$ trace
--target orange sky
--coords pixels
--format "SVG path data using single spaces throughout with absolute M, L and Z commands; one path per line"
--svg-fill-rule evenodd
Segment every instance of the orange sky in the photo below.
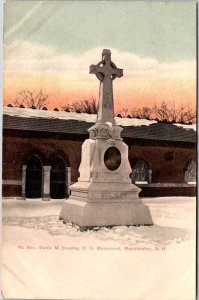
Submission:
M 138 108 L 146 105 L 151 106 L 159 103 L 163 101 L 175 103 L 176 105 L 187 104 L 191 107 L 195 108 L 196 102 L 196 95 L 195 80 L 193 76 L 181 76 L 141 74 L 128 75 L 128 72 L 125 77 L 114 79 L 114 90 L 115 112 L 117 113 L 122 111 L 122 109 L 127 108 L 131 111 L 131 108 Z M 51 108 L 64 106 L 75 101 L 79 101 L 85 99 L 90 99 L 95 96 L 98 100 L 99 82 L 95 76 L 90 74 L 83 76 L 67 75 L 67 73 L 46 72 L 41 74 L 35 73 L 18 73 L 4 72 L 4 105 L 10 104 L 20 90 L 25 89 L 38 91 L 42 89 L 44 93 L 49 95 L 49 102 L 48 107 Z
M 191 3 L 155 1 L 148 5 L 147 1 L 88 1 L 61 1 L 58 5 L 56 1 L 7 1 L 5 5 L 4 32 L 4 104 L 9 104 L 22 89 L 38 92 L 41 88 L 44 94 L 49 94 L 49 108 L 64 106 L 72 102 L 94 97 L 98 98 L 99 82 L 94 75 L 89 74 L 89 65 L 98 63 L 101 59 L 103 49 L 111 49 L 111 60 L 120 68 L 124 69 L 124 76 L 114 80 L 114 90 L 115 110 L 116 114 L 123 109 L 139 108 L 145 105 L 150 106 L 163 102 L 187 105 L 195 108 L 196 104 L 196 3 Z

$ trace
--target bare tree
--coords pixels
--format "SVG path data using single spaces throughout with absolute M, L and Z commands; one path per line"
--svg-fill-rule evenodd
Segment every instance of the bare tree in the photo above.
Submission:
M 130 113 L 128 108 L 126 108 L 122 109 L 122 113 L 121 111 L 120 113 L 123 117 L 130 116 L 133 118 L 143 118 L 148 119 L 152 118 L 152 109 L 146 106 L 136 109 L 134 108 L 131 108 Z
M 138 108 L 135 112 L 136 116 L 144 119 L 148 119 L 152 118 L 152 109 L 146 106 L 145 106 L 141 108 Z
M 181 106 L 179 109 L 178 114 L 178 121 L 182 123 L 190 123 L 188 122 L 196 123 L 196 111 L 195 111 L 187 105 L 186 106 L 182 105 Z
M 168 104 L 164 101 L 163 101 L 160 106 L 154 105 L 153 107 L 153 111 L 156 117 L 157 118 L 162 121 L 165 120 L 172 122 L 189 123 L 191 122 L 194 123 L 196 122 L 196 111 L 195 111 L 187 105 L 180 104 L 182 105 L 178 107 L 176 107 L 175 103 L 171 104 Z
M 170 106 L 164 101 L 159 105 L 161 106 L 154 105 L 153 108 L 154 113 L 155 117 L 159 119 L 161 121 L 165 120 L 170 121 L 176 120 L 177 115 L 177 111 L 175 105 L 175 104 L 171 106 L 170 104 Z
M 151 108 L 147 106 L 144 106 L 136 109 L 132 108 L 129 114 L 129 109 L 124 107 L 120 113 L 121 117 L 129 117 L 147 119 L 156 119 L 160 121 L 184 123 L 187 124 L 196 122 L 196 111 L 195 111 L 187 105 L 183 105 L 176 107 L 175 102 L 171 103 L 167 103 L 164 101 L 159 105 L 155 105 Z M 22 90 L 17 94 L 15 99 L 11 102 L 16 106 L 33 107 L 37 109 L 41 109 L 48 104 L 47 100 L 49 95 L 44 94 L 42 90 L 38 92 L 32 91 L 27 90 Z M 62 109 L 74 112 L 93 114 L 97 114 L 97 103 L 94 97 L 92 99 L 88 100 L 85 99 L 80 101 L 76 101 L 71 104 L 62 107 Z
M 18 93 L 16 95 L 15 99 L 12 101 L 15 106 L 23 106 L 28 108 L 33 107 L 37 108 L 35 109 L 40 109 L 47 105 L 48 104 L 47 99 L 48 99 L 48 95 L 44 94 L 42 90 L 38 91 L 40 92 L 30 91 L 26 89 L 27 90 L 22 90 Z
M 62 106 L 62 109 L 74 112 L 78 112 L 92 114 L 96 114 L 97 112 L 97 108 L 96 99 L 94 97 L 90 100 L 86 100 L 76 101 L 71 104 L 65 105 L 67 106 Z
M 128 108 L 123 108 L 122 111 L 122 116 L 126 117 L 128 113 Z
M 196 121 L 196 111 L 195 111 L 187 105 L 183 105 L 183 104 L 177 107 L 176 108 L 175 102 L 169 104 L 164 101 L 159 105 L 155 105 L 152 107 L 145 106 L 135 109 L 137 108 L 131 108 L 129 115 L 134 118 L 147 119 L 156 119 L 160 121 L 169 122 L 184 123 L 186 124 L 191 123 L 195 123 Z M 126 117 L 128 112 L 128 108 L 124 108 L 120 113 L 122 117 Z

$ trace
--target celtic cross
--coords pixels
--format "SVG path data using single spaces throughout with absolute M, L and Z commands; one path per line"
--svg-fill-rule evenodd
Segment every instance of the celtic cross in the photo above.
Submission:
M 95 74 L 98 79 L 100 80 L 99 99 L 98 106 L 97 119 L 97 123 L 101 123 L 110 122 L 114 124 L 115 123 L 114 114 L 113 90 L 113 86 L 112 81 L 117 77 L 122 77 L 123 75 L 123 70 L 116 67 L 116 66 L 111 60 L 111 54 L 110 50 L 106 49 L 104 49 L 102 53 L 102 60 L 96 65 L 91 65 L 90 68 L 90 72 L 88 73 Z

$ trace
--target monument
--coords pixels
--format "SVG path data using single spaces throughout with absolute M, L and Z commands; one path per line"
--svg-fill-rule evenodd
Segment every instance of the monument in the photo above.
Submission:
M 70 186 L 71 194 L 69 198 L 63 204 L 60 215 L 60 219 L 71 222 L 79 226 L 81 230 L 97 226 L 136 225 L 151 225 L 153 224 L 149 208 L 139 198 L 139 193 L 141 189 L 132 184 L 129 176 L 132 171 L 128 159 L 128 146 L 122 141 L 121 134 L 122 128 L 116 124 L 114 117 L 113 84 L 113 80 L 123 76 L 123 70 L 118 68 L 111 60 L 111 54 L 110 50 L 104 49 L 102 53 L 102 60 L 96 65 L 90 65 L 90 73 L 96 75 L 100 82 L 98 109 L 96 124 L 89 129 L 89 139 L 85 140 L 82 146 L 82 150 L 81 163 L 79 168 L 80 176 L 77 182 Z

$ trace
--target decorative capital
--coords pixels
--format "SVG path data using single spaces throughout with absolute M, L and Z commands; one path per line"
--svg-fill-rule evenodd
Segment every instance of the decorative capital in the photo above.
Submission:
M 110 139 L 121 140 L 121 131 L 124 129 L 118 125 L 114 125 L 108 122 L 106 123 L 100 123 L 96 124 L 90 128 L 88 130 L 90 135 L 90 139 Z
M 46 172 L 50 172 L 51 168 L 51 166 L 43 166 L 44 171 Z

